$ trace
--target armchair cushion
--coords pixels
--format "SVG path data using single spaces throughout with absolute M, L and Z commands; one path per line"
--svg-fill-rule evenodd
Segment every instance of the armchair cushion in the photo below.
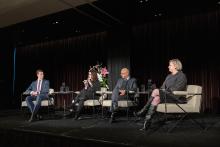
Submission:
M 179 95 L 182 96 L 180 95 L 184 96 L 185 95 L 186 96 L 187 95 L 187 91 L 173 91 L 173 94 L 175 95 Z

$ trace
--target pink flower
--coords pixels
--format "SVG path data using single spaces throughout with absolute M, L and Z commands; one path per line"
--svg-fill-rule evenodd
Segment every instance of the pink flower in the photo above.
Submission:
M 99 65 L 95 65 L 94 68 L 98 69 L 99 67 Z
M 95 70 L 97 73 L 98 79 L 100 83 L 101 88 L 102 87 L 106 87 L 108 90 L 108 85 L 107 74 L 109 74 L 109 73 L 106 67 L 102 68 L 102 67 L 103 66 L 98 64 L 94 66 L 90 66 L 90 71 L 93 70 Z
M 107 73 L 108 74 L 110 73 L 108 72 L 106 67 L 105 67 L 101 69 L 101 75 L 102 73 L 103 77 L 106 77 Z

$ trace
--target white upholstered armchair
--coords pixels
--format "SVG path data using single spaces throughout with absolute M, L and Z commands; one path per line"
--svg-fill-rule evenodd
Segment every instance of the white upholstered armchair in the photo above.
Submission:
M 49 95 L 48 99 L 42 100 L 41 102 L 41 106 L 54 106 L 54 100 L 53 95 L 54 89 L 49 89 Z M 27 104 L 24 98 L 24 96 L 28 95 L 24 93 L 22 93 L 21 98 L 21 109 L 28 106 L 27 105 Z M 33 102 L 36 103 L 36 101 Z
M 169 132 L 174 129 L 177 125 L 178 124 L 190 113 L 200 113 L 201 104 L 202 98 L 202 87 L 197 85 L 187 85 L 187 90 L 185 91 L 174 91 L 173 94 L 177 95 L 184 96 L 187 98 L 187 102 L 183 104 L 173 103 L 163 103 L 159 104 L 157 108 L 157 112 L 166 113 L 179 113 L 183 114 L 182 116 L 176 123 L 173 127 L 168 130 L 168 132 Z M 200 123 L 195 120 L 191 118 L 190 119 L 197 124 L 202 128 L 204 128 Z

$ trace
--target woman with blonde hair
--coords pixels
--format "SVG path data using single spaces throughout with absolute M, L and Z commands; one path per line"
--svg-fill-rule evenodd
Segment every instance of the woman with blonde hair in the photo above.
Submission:
M 151 94 L 151 96 L 144 107 L 141 110 L 134 114 L 136 117 L 139 116 L 145 115 L 145 119 L 143 128 L 140 130 L 147 130 L 149 127 L 150 126 L 153 115 L 154 114 L 158 104 L 160 103 L 164 103 L 166 97 L 166 102 L 169 103 L 184 103 L 186 102 L 186 98 L 184 97 L 177 96 L 172 93 L 174 91 L 179 91 L 186 90 L 187 83 L 187 79 L 185 75 L 182 71 L 182 64 L 180 60 L 178 59 L 172 59 L 169 61 L 169 65 L 168 67 L 170 74 L 168 74 L 160 89 L 154 89 Z

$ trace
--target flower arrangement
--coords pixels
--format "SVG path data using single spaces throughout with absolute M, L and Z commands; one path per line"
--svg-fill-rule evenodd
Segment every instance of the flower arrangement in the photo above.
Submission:
M 102 67 L 102 64 L 98 64 L 89 68 L 91 69 L 89 70 L 95 70 L 97 72 L 97 76 L 100 83 L 101 88 L 102 87 L 106 87 L 105 88 L 109 89 L 108 83 L 107 76 L 109 73 L 106 67 Z

